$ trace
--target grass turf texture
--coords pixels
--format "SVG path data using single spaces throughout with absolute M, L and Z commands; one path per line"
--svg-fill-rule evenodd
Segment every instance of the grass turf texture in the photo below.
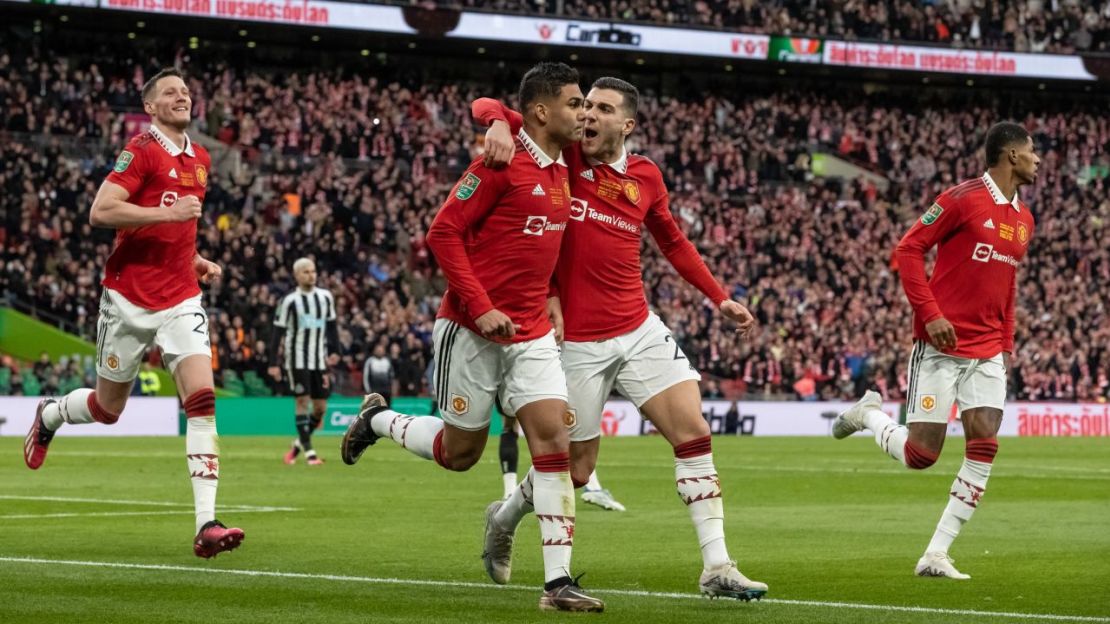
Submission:
M 293 507 L 297 511 L 220 511 L 223 522 L 244 528 L 248 536 L 240 549 L 205 562 L 192 556 L 191 489 L 186 476 L 182 439 L 57 439 L 43 468 L 35 473 L 22 466 L 20 438 L 0 438 L 0 622 L 327 622 L 533 622 L 598 617 L 608 622 L 1024 622 L 1038 618 L 889 610 L 889 606 L 1084 617 L 1069 621 L 1110 621 L 1110 455 L 1106 439 L 1003 439 L 984 502 L 955 544 L 952 554 L 972 581 L 916 578 L 912 570 L 933 530 L 962 457 L 962 440 L 952 439 L 940 462 L 925 473 L 910 473 L 883 456 L 869 439 L 714 438 L 715 459 L 724 488 L 729 549 L 747 575 L 771 585 L 767 601 L 752 603 L 694 598 L 700 562 L 694 531 L 674 489 L 671 453 L 659 438 L 605 439 L 600 460 L 600 479 L 630 511 L 608 512 L 579 502 L 573 567 L 608 605 L 601 616 L 542 613 L 537 608 L 542 572 L 537 523 L 528 516 L 518 533 L 512 586 L 500 589 L 486 579 L 480 559 L 484 507 L 502 491 L 493 440 L 482 463 L 466 474 L 448 473 L 385 442 L 369 449 L 356 467 L 341 465 L 336 438 L 317 438 L 325 467 L 283 466 L 286 438 L 223 437 L 219 504 L 224 506 Z M 167 566 L 162 569 L 69 565 L 11 560 L 20 558 Z M 176 506 L 36 500 L 14 497 L 50 497 L 165 502 Z M 298 573 L 305 577 L 209 573 L 216 570 Z M 850 603 L 884 607 L 873 610 L 794 601 Z M 46 514 L 118 514 L 159 514 L 13 518 Z M 686 595 L 640 595 L 636 591 Z

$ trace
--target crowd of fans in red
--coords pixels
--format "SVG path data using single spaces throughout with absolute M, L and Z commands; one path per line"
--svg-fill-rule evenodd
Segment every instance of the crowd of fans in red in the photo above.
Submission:
M 981 134 L 1001 115 L 1017 119 L 1031 131 L 1044 161 L 1037 183 L 1021 191 L 1039 223 L 1020 277 L 1018 336 L 1010 391 L 1020 399 L 1090 400 L 1110 398 L 1110 293 L 1098 285 L 1110 283 L 1110 198 L 1106 184 L 1110 121 L 1097 104 L 1073 100 L 1059 105 L 972 92 L 948 93 L 947 100 L 923 101 L 919 95 L 845 89 L 751 89 L 741 94 L 645 94 L 629 148 L 658 162 L 670 187 L 673 214 L 730 293 L 749 304 L 760 324 L 753 338 L 742 341 L 695 290 L 683 282 L 649 242 L 642 260 L 648 298 L 706 377 L 707 395 L 847 399 L 872 386 L 894 399 L 905 393 L 911 314 L 890 259 L 900 236 L 941 190 L 982 171 Z M 357 393 L 364 362 L 380 344 L 402 395 L 427 394 L 432 322 L 446 283 L 424 241 L 434 213 L 478 148 L 480 132 L 469 119 L 469 101 L 480 95 L 505 96 L 472 84 L 406 80 L 396 75 L 304 70 L 273 72 L 194 62 L 185 67 L 194 96 L 194 134 L 216 145 L 198 248 L 225 269 L 223 282 L 206 290 L 216 370 L 266 372 L 266 347 L 275 303 L 292 288 L 291 265 L 298 256 L 313 256 L 338 305 L 341 349 L 339 389 Z M 0 53 L 0 208 L 0 290 L 9 301 L 94 340 L 100 274 L 114 234 L 88 226 L 87 208 L 125 138 L 125 106 L 134 107 L 147 65 L 122 63 L 114 69 L 41 53 L 16 54 Z M 820 151 L 853 161 L 886 177 L 890 188 L 813 176 L 811 155 Z M 230 174 L 220 165 L 229 157 L 243 160 Z
M 1069 0 L 809 0 L 550 0 L 438 0 L 439 5 L 564 17 L 675 25 L 688 25 L 723 30 L 782 35 L 896 42 L 923 42 L 963 47 L 1026 52 L 1075 53 L 1110 51 L 1110 2 Z

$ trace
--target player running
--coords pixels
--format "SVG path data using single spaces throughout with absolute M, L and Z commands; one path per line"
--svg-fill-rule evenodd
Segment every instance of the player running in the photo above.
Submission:
M 557 327 L 564 321 L 563 363 L 569 389 L 572 476 L 578 488 L 586 483 L 597 462 L 603 404 L 614 388 L 636 405 L 673 447 L 677 491 L 686 505 L 698 535 L 704 566 L 698 585 L 703 594 L 748 600 L 764 596 L 768 586 L 743 576 L 728 553 L 724 539 L 722 490 L 712 458 L 710 430 L 701 412 L 699 377 L 660 318 L 649 311 L 643 288 L 640 260 L 641 230 L 646 227 L 672 265 L 747 336 L 755 323 L 745 306 L 730 300 L 673 219 L 662 174 L 650 159 L 626 153 L 625 140 L 635 127 L 639 91 L 626 81 L 606 76 L 594 82 L 586 99 L 586 123 L 582 142 L 563 151 L 570 166 L 572 201 L 570 222 L 554 280 L 558 295 L 550 300 Z M 507 501 L 496 501 L 488 507 L 484 559 L 487 572 L 496 583 L 509 582 L 513 539 L 519 520 L 531 510 L 532 471 L 522 483 Z M 520 124 L 520 115 L 487 98 L 474 102 L 474 117 L 492 126 L 487 134 L 488 162 L 496 165 L 512 152 L 508 131 Z
M 141 89 L 144 110 L 152 117 L 151 129 L 131 139 L 95 197 L 90 214 L 90 225 L 117 229 L 116 245 L 106 264 L 97 333 L 97 389 L 77 389 L 59 400 L 41 400 L 24 448 L 26 466 L 37 470 L 43 463 L 53 437 L 61 424 L 116 423 L 123 411 L 146 350 L 153 344 L 161 348 L 164 365 L 174 376 L 186 415 L 186 459 L 194 494 L 196 530 L 193 553 L 206 559 L 239 546 L 245 535 L 241 529 L 224 527 L 215 517 L 219 462 L 208 319 L 202 304 L 198 280 L 207 283 L 222 276 L 221 267 L 196 253 L 197 222 L 208 183 L 209 153 L 185 134 L 191 117 L 191 97 L 180 72 L 167 68 L 154 75 Z
M 288 465 L 294 464 L 298 455 L 304 452 L 307 465 L 316 466 L 324 463 L 314 450 L 311 435 L 321 424 L 330 394 L 330 368 L 339 362 L 338 349 L 339 345 L 334 298 L 330 291 L 316 286 L 317 273 L 315 264 L 310 258 L 299 258 L 292 266 L 297 288 L 282 299 L 276 310 L 269 354 L 271 365 L 268 372 L 276 380 L 280 380 L 282 367 L 278 365 L 279 348 L 283 349 L 283 361 L 289 387 L 295 398 L 295 426 L 298 435 L 282 460 Z
M 950 497 L 932 538 L 915 568 L 916 575 L 970 579 L 955 568 L 947 550 L 982 500 L 997 449 L 997 440 L 1006 394 L 1006 376 L 1014 345 L 1016 269 L 1025 254 L 1034 229 L 1034 217 L 1018 196 L 1018 187 L 1035 182 L 1039 162 L 1030 133 L 1017 123 L 1001 122 L 987 132 L 985 150 L 988 171 L 981 176 L 945 190 L 900 241 L 896 252 L 904 289 L 913 309 L 913 347 L 910 354 L 906 428 L 893 422 L 881 409 L 882 396 L 872 390 L 834 422 L 833 435 L 841 439 L 865 428 L 873 433 L 877 444 L 894 459 L 913 469 L 924 469 L 934 464 L 943 446 L 953 402 L 958 404 L 966 440 L 965 459 L 950 490 Z M 926 280 L 924 254 L 937 245 L 937 261 L 930 280 Z
M 571 195 L 562 149 L 581 137 L 584 115 L 577 71 L 561 63 L 539 63 L 522 78 L 519 95 L 526 117 L 516 139 L 520 149 L 508 168 L 493 171 L 476 158 L 436 216 L 426 239 L 449 282 L 433 331 L 437 368 L 435 376 L 436 394 L 442 418 L 406 416 L 388 409 L 379 394 L 367 395 L 361 411 L 343 438 L 343 461 L 353 465 L 367 447 L 382 437 L 391 439 L 413 453 L 450 470 L 466 471 L 478 461 L 487 442 L 491 411 L 496 396 L 508 412 L 516 415 L 526 435 L 535 471 L 529 493 L 539 520 L 546 581 L 539 608 L 572 611 L 602 611 L 605 603 L 586 594 L 569 574 L 574 527 L 574 494 L 571 482 L 566 417 L 567 386 L 545 300 L 570 212 Z

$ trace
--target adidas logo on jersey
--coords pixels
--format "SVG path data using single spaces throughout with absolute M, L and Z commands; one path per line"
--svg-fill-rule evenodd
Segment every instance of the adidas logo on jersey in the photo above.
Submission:
M 542 196 L 546 195 L 546 194 L 541 184 L 537 183 L 532 192 L 532 196 Z
M 592 169 L 586 169 L 580 174 L 582 178 L 592 182 L 596 180 L 595 179 Z
M 992 219 L 988 218 L 985 223 L 984 221 L 983 227 L 987 229 L 995 229 L 995 226 Z
M 179 177 L 177 173 L 175 168 L 171 168 L 168 175 L 171 178 L 177 179 Z

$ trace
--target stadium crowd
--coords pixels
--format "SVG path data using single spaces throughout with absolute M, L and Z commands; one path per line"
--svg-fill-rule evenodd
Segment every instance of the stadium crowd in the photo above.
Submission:
M 1110 50 L 1110 5 L 1109 1 L 1051 0 L 837 0 L 822 3 L 811 0 L 615 0 L 528 0 L 522 3 L 511 0 L 446 0 L 438 4 L 562 17 L 695 26 L 723 30 L 797 36 L 823 36 L 852 40 L 873 40 L 893 42 L 926 42 L 964 47 L 1029 52 L 1076 53 Z
M 1093 103 L 1035 104 L 1026 112 L 1021 101 L 985 101 L 972 91 L 925 104 L 917 94 L 751 90 L 740 96 L 706 95 L 694 100 L 646 94 L 629 148 L 658 162 L 672 191 L 671 210 L 729 292 L 749 304 L 761 324 L 752 340 L 742 341 L 648 243 L 642 264 L 649 299 L 708 380 L 706 392 L 757 397 L 849 398 L 872 386 L 894 399 L 905 393 L 910 311 L 891 262 L 895 242 L 938 192 L 959 180 L 981 175 L 980 139 L 999 109 L 1017 117 L 1033 134 L 1044 161 L 1036 184 L 1022 191 L 1039 222 L 1020 276 L 1019 323 L 1011 390 L 1019 399 L 1110 399 L 1110 293 L 1097 285 L 1110 282 L 1110 196 L 1106 190 L 1110 121 Z M 432 323 L 445 282 L 423 240 L 434 212 L 479 146 L 480 133 L 470 122 L 469 102 L 478 95 L 505 96 L 467 87 L 325 71 L 242 72 L 216 62 L 189 66 L 197 137 L 203 132 L 246 163 L 230 174 L 211 174 L 198 248 L 226 269 L 222 283 L 207 290 L 215 369 L 266 376 L 266 348 L 275 303 L 293 287 L 290 266 L 302 254 L 316 257 L 322 285 L 335 293 L 340 323 L 339 391 L 359 393 L 364 362 L 378 346 L 390 359 L 400 395 L 427 394 Z M 85 212 L 123 140 L 125 121 L 119 107 L 134 105 L 146 66 L 110 68 L 65 60 L 0 55 L 0 126 L 8 134 L 0 144 L 0 292 L 23 306 L 60 319 L 88 339 L 95 336 L 98 276 L 112 243 L 112 232 L 90 228 Z M 832 153 L 886 176 L 889 187 L 858 181 L 844 184 L 812 175 L 811 154 L 817 152 Z M 71 156 L 73 136 L 92 148 Z

